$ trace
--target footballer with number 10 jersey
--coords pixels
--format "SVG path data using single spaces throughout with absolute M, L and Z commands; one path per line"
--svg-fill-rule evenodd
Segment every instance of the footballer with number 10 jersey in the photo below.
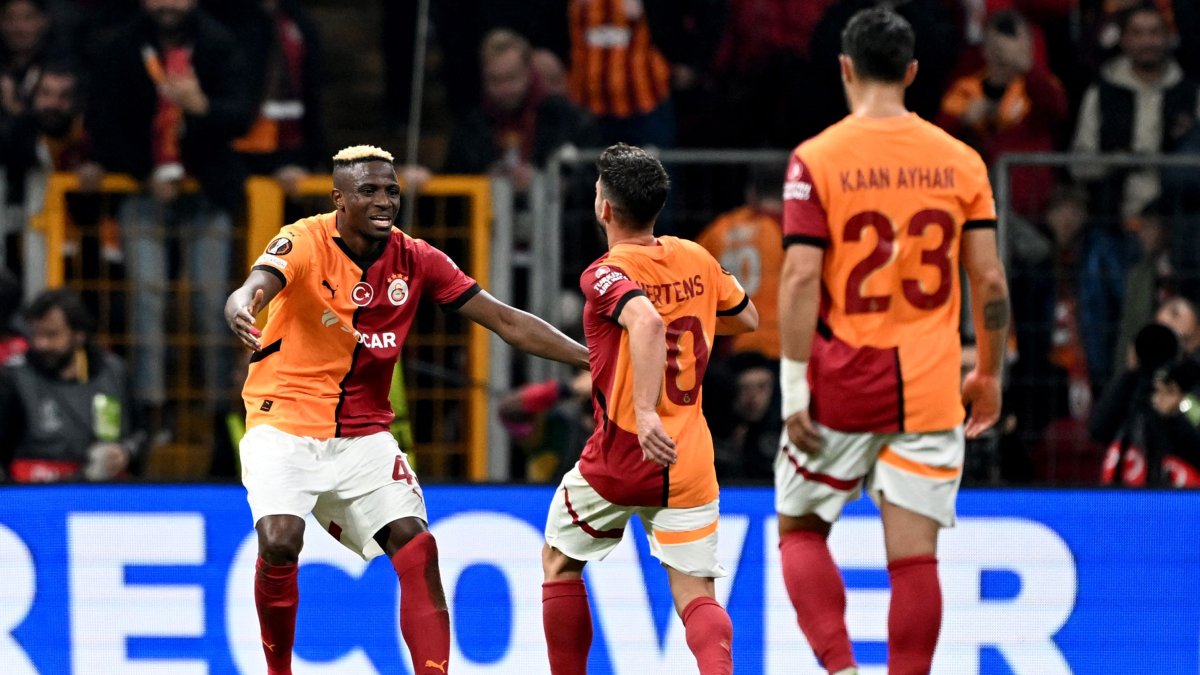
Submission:
M 587 443 L 579 463 L 580 471 L 594 489 L 611 503 L 632 506 L 692 507 L 711 502 L 718 494 L 711 435 L 701 409 L 701 385 L 708 362 L 718 316 L 739 314 L 750 300 L 738 282 L 700 245 L 672 237 L 658 237 L 655 247 L 621 243 L 587 269 L 579 280 L 585 297 L 584 327 L 591 358 L 595 431 Z M 628 333 L 615 321 L 625 303 L 640 294 L 650 299 L 666 324 L 667 359 L 663 398 L 658 408 L 665 429 L 679 447 L 679 462 L 665 467 L 643 460 L 634 419 Z

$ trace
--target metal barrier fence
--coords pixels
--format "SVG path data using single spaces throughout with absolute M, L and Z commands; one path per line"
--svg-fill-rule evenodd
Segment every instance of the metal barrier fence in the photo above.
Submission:
M 406 344 L 404 357 L 407 403 L 416 446 L 410 451 L 425 478 L 488 478 L 487 431 L 489 421 L 487 384 L 489 369 L 488 342 L 484 328 L 427 305 L 421 308 Z M 78 178 L 63 172 L 47 178 L 43 208 L 30 217 L 26 240 L 45 241 L 45 257 L 27 255 L 26 263 L 42 271 L 45 286 L 70 285 L 86 295 L 99 310 L 101 342 L 127 357 L 131 345 L 124 300 L 132 289 L 111 254 L 119 253 L 120 241 L 110 201 L 139 189 L 137 182 L 123 176 L 106 176 L 100 190 L 104 204 L 95 223 L 81 228 L 73 222 L 69 201 L 78 191 Z M 236 393 L 195 386 L 197 341 L 186 299 L 192 289 L 184 279 L 169 284 L 174 306 L 166 337 L 172 367 L 168 372 L 168 404 L 174 408 L 172 442 L 156 449 L 148 461 L 147 476 L 162 479 L 202 478 L 208 470 L 215 426 L 207 411 L 220 401 L 236 398 Z M 419 196 L 411 235 L 431 241 L 485 285 L 490 278 L 491 196 L 488 178 L 440 175 L 427 183 Z M 247 183 L 247 227 L 234 229 L 237 248 L 229 290 L 243 278 L 246 268 L 284 223 L 288 203 L 280 186 L 270 178 L 251 178 Z M 299 184 L 300 195 L 317 201 L 299 206 L 299 216 L 328 210 L 329 176 L 313 176 Z

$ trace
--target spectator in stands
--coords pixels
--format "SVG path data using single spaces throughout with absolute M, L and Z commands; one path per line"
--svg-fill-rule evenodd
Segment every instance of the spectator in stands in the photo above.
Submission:
M 533 49 L 532 58 L 532 66 L 537 78 L 541 80 L 543 90 L 547 96 L 569 98 L 569 88 L 568 71 L 562 60 L 553 52 L 546 48 Z
M 806 2 L 787 0 L 762 0 L 755 2 L 731 2 L 713 65 L 716 90 L 719 103 L 712 130 L 712 144 L 722 147 L 790 146 L 816 128 L 811 120 L 812 72 L 809 66 L 809 46 L 818 23 L 835 0 L 810 0 Z
M 992 15 L 986 23 L 983 41 L 984 68 L 953 82 L 943 98 L 937 124 L 977 149 L 987 163 L 991 164 L 1003 153 L 1050 151 L 1055 150 L 1055 132 L 1068 116 L 1068 100 L 1057 78 L 1044 67 L 1035 65 L 1031 33 L 1027 21 L 1015 11 L 1007 10 Z M 1043 212 L 1055 181 L 1054 169 L 1047 167 L 1019 167 L 1011 170 L 1011 197 L 1013 209 L 1027 218 L 1035 218 Z
M 589 115 L 564 98 L 546 94 L 541 78 L 533 66 L 533 49 L 523 37 L 507 29 L 495 29 L 485 37 L 480 53 L 484 84 L 482 106 L 468 115 L 455 129 L 448 153 L 446 171 L 452 173 L 492 173 L 506 175 L 521 193 L 528 189 L 535 167 L 543 165 L 553 152 L 565 144 L 587 146 L 597 142 L 593 123 Z
M 21 362 L 27 349 L 27 342 L 17 329 L 16 324 L 17 315 L 20 309 L 22 294 L 21 285 L 15 276 L 6 269 L 0 267 L 0 366 L 14 365 Z
M 676 139 L 675 111 L 671 99 L 672 65 L 656 44 L 643 0 L 595 0 L 569 3 L 569 24 L 571 31 L 570 88 L 572 99 L 594 115 L 599 128 L 601 145 L 623 142 L 634 145 L 667 148 L 674 146 Z
M 98 62 L 87 121 L 96 161 L 105 171 L 130 174 L 143 183 L 143 191 L 124 200 L 119 215 L 133 296 L 132 325 L 136 406 L 144 409 L 156 435 L 163 425 L 163 407 L 166 401 L 165 330 L 168 280 L 168 238 L 178 237 L 182 265 L 198 299 L 191 304 L 192 330 L 202 348 L 203 388 L 216 398 L 223 390 L 228 372 L 222 310 L 231 273 L 231 223 L 244 204 L 244 170 L 230 143 L 247 130 L 255 112 L 255 99 L 248 87 L 244 62 L 232 34 L 196 6 L 196 0 L 141 0 L 141 12 L 106 45 Z M 183 192 L 182 183 L 186 177 L 195 178 L 201 189 L 196 193 Z
M 1184 356 L 1200 361 L 1200 307 L 1195 300 L 1181 295 L 1170 298 L 1161 304 L 1155 316 L 1155 321 L 1171 329 L 1176 335 L 1179 340 L 1181 352 Z
M 1092 464 L 1085 426 L 1095 393 L 1108 378 L 1115 341 L 1115 325 L 1122 300 L 1125 257 L 1123 242 L 1103 228 L 1088 226 L 1086 194 L 1080 189 L 1061 186 L 1052 194 L 1042 226 L 1029 227 L 1018 219 L 1009 235 L 1012 248 L 1010 291 L 1018 358 L 1012 369 L 1009 385 L 1008 408 L 1017 422 L 1007 453 L 1030 453 L 1041 467 L 1052 464 L 1067 473 L 1058 477 L 1073 477 L 1068 468 Z M 1054 462 L 1037 461 L 1051 456 Z
M 24 312 L 31 339 L 25 363 L 5 368 L 0 378 L 0 462 L 10 479 L 20 482 L 45 482 L 76 479 L 107 480 L 127 475 L 137 456 L 139 444 L 131 430 L 126 374 L 120 359 L 96 346 L 94 339 L 94 321 L 77 296 L 61 289 L 44 292 L 33 300 Z
M 721 215 L 702 232 L 696 241 L 708 250 L 725 268 L 736 276 L 759 311 L 759 327 L 755 331 L 730 338 L 733 352 L 755 351 L 773 360 L 779 360 L 780 350 L 777 310 L 778 304 L 779 276 L 783 260 L 782 220 L 783 198 L 780 182 L 785 172 L 784 167 L 757 165 L 752 170 L 746 193 L 746 205 Z
M 1137 6 L 1125 14 L 1121 26 L 1120 55 L 1105 65 L 1097 82 L 1086 92 L 1080 109 L 1073 149 L 1081 153 L 1126 152 L 1152 154 L 1172 152 L 1187 133 L 1195 127 L 1200 98 L 1196 83 L 1185 79 L 1179 64 L 1171 57 L 1168 27 L 1164 16 L 1151 4 Z M 1099 212 L 1125 218 L 1136 213 L 1160 195 L 1159 173 L 1154 167 L 1141 170 L 1110 170 L 1081 163 L 1071 169 L 1077 178 L 1096 181 L 1093 207 Z
M 1101 472 L 1101 482 L 1131 487 L 1200 484 L 1200 433 L 1180 407 L 1188 392 L 1194 392 L 1200 373 L 1200 365 L 1186 357 L 1178 359 L 1180 343 L 1173 329 L 1155 322 L 1143 328 L 1136 337 L 1134 353 L 1123 373 L 1109 384 L 1094 411 L 1088 428 L 1093 439 L 1108 447 Z
M 321 104 L 319 35 L 300 2 L 296 0 L 258 0 L 254 2 L 235 3 L 225 22 L 245 48 L 248 68 L 252 75 L 259 106 L 258 115 L 249 131 L 234 143 L 250 174 L 274 176 L 289 196 L 295 196 L 298 182 L 314 171 L 323 170 L 326 162 L 325 133 Z
M 29 105 L 43 65 L 52 50 L 50 37 L 50 23 L 44 0 L 0 0 L 0 113 L 14 116 L 23 113 Z
M 732 397 L 716 395 L 717 389 L 709 389 L 709 395 L 705 397 L 706 418 L 710 409 L 720 408 L 709 422 L 713 429 L 715 462 L 719 480 L 769 480 L 773 475 L 773 463 L 778 453 L 782 426 L 778 412 L 779 404 L 777 376 L 778 368 L 777 362 L 757 352 L 749 351 L 738 353 L 714 367 L 725 372 L 707 383 L 725 378 L 729 380 L 724 391 L 732 391 Z
M 1117 348 L 1114 354 L 1114 363 L 1124 363 L 1133 346 L 1133 340 L 1139 330 L 1153 320 L 1155 309 L 1178 291 L 1178 280 L 1170 249 L 1170 234 L 1167 222 L 1169 217 L 1161 212 L 1159 199 L 1146 206 L 1140 215 L 1127 221 L 1126 228 L 1133 231 L 1139 243 L 1140 256 L 1127 273 L 1119 324 Z

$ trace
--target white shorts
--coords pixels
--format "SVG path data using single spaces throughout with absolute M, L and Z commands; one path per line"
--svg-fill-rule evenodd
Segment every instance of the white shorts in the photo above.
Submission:
M 249 429 L 240 443 L 242 476 L 255 524 L 264 516 L 286 514 L 303 518 L 310 512 L 334 538 L 366 560 L 384 553 L 373 536 L 389 523 L 400 518 L 413 517 L 428 521 L 421 486 L 393 436 L 386 432 L 360 437 L 322 439 L 294 436 L 271 426 L 261 425 Z
M 845 505 L 857 499 L 865 488 L 877 506 L 883 494 L 888 502 L 933 519 L 946 528 L 955 524 L 955 503 L 961 479 L 965 444 L 962 425 L 944 432 L 879 434 L 875 433 L 845 433 L 816 425 L 825 442 L 823 450 L 815 455 L 806 454 L 789 442 L 784 431 L 781 450 L 774 461 L 777 513 L 792 516 L 814 514 L 831 523 L 838 519 Z
M 608 502 L 589 485 L 576 464 L 563 478 L 550 505 L 545 531 L 546 543 L 571 558 L 582 561 L 601 561 L 621 542 L 627 522 L 635 515 L 639 517 L 647 534 L 652 554 L 664 564 L 682 573 L 701 578 L 725 577 L 728 573 L 717 560 L 717 530 L 719 515 L 719 500 L 693 508 L 641 507 L 620 506 Z

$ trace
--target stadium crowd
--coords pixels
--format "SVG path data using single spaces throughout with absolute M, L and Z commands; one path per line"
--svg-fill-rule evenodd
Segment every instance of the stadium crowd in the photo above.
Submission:
M 841 29 L 858 9 L 889 3 L 916 31 L 919 72 L 908 105 L 977 150 L 993 169 L 1007 153 L 1073 151 L 1082 157 L 1062 166 L 1037 161 L 1009 168 L 1006 237 L 1014 330 L 1010 338 L 1004 415 L 996 433 L 977 443 L 971 480 L 1131 485 L 1200 485 L 1200 71 L 1200 9 L 1190 0 L 466 0 L 437 0 L 431 10 L 442 110 L 453 122 L 442 154 L 401 172 L 411 182 L 446 172 L 502 175 L 521 193 L 563 143 L 589 149 L 619 142 L 662 148 L 791 148 L 847 114 L 837 68 Z M 70 457 L 45 457 L 56 478 L 130 476 L 188 413 L 214 416 L 223 432 L 239 363 L 220 318 L 224 297 L 244 272 L 234 248 L 247 219 L 241 185 L 248 175 L 273 176 L 290 196 L 305 176 L 329 172 L 327 38 L 310 14 L 316 0 L 0 0 L 0 226 L 6 286 L 25 284 L 6 304 L 0 351 L 8 362 L 3 391 L 14 397 L 38 375 L 87 383 L 87 372 L 21 356 L 49 311 L 29 281 L 34 252 L 26 243 L 50 172 L 77 173 L 81 190 L 69 200 L 75 280 L 98 275 L 128 281 L 130 294 L 115 300 L 84 292 L 82 303 L 125 331 L 105 346 L 130 363 L 128 388 L 80 411 L 97 432 Z M 705 398 L 722 478 L 754 481 L 768 478 L 780 430 L 777 376 L 782 165 L 722 173 L 717 184 L 680 170 L 659 231 L 697 239 L 740 278 L 761 313 L 760 332 L 720 342 L 708 378 L 723 395 Z M 583 382 L 575 380 L 525 383 L 497 406 L 515 440 L 512 479 L 553 480 L 571 467 L 592 424 Z M 379 98 L 360 105 L 386 109 L 387 124 L 406 126 L 414 22 L 409 4 L 383 1 L 378 49 L 387 70 Z M 165 385 L 174 353 L 166 338 L 179 302 L 172 278 L 187 279 L 187 328 L 200 345 L 195 380 L 218 395 L 192 411 L 172 404 Z M 589 224 L 564 218 L 564 289 L 603 248 Z M 20 438 L 6 425 L 0 456 L 8 480 L 50 475 L 27 467 L 42 445 Z M 142 189 L 119 200 L 99 199 L 101 180 L 112 173 L 132 175 Z M 1094 153 L 1130 153 L 1148 160 L 1133 168 L 1086 161 Z M 111 468 L 88 470 L 97 446 L 127 448 Z M 79 331 L 75 300 L 58 298 L 67 327 Z M 213 458 L 214 473 L 235 475 L 231 449 Z M 594 174 L 572 180 L 589 211 Z M 98 357 L 89 329 L 74 349 Z M 1155 165 L 1153 157 L 1189 157 L 1198 164 Z M 123 407 L 119 433 L 108 428 L 113 405 Z

